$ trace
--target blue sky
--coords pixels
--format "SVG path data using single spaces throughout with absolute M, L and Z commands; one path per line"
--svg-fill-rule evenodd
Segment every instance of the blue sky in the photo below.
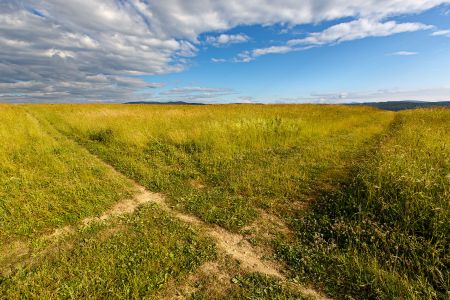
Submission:
M 243 102 L 286 103 L 332 103 L 401 100 L 450 100 L 450 1 L 423 0 L 335 1 L 255 1 L 245 4 L 234 1 L 184 1 L 168 0 L 164 2 L 131 0 L 86 2 L 82 1 L 15 1 L 0 5 L 0 89 L 0 102 L 121 102 L 137 100 L 152 101 L 180 101 L 214 103 Z
M 432 89 L 450 86 L 450 38 L 444 35 L 433 36 L 434 29 L 398 34 L 386 37 L 373 37 L 310 49 L 303 51 L 266 55 L 248 63 L 233 62 L 236 55 L 245 50 L 270 45 L 284 45 L 288 40 L 303 36 L 309 32 L 319 32 L 343 20 L 312 25 L 301 25 L 290 28 L 279 26 L 240 26 L 224 33 L 227 34 L 245 34 L 251 39 L 247 42 L 216 47 L 206 46 L 202 48 L 190 67 L 183 72 L 159 76 L 145 76 L 145 80 L 161 82 L 166 84 L 165 90 L 187 86 L 225 88 L 233 90 L 238 97 L 251 97 L 253 101 L 268 102 L 299 102 L 319 101 L 323 98 L 325 102 L 336 100 L 332 97 L 315 97 L 313 95 L 352 93 L 370 94 L 381 90 L 398 91 L 411 91 L 413 98 L 415 90 Z M 441 6 L 417 15 L 407 15 L 391 19 L 406 22 L 417 22 L 433 25 L 437 28 L 450 28 L 450 15 L 446 15 L 450 7 Z M 416 99 L 433 100 L 443 100 L 439 93 L 435 99 L 431 93 L 430 97 L 416 96 Z M 226 95 L 221 98 L 225 101 L 236 98 Z M 225 59 L 227 62 L 213 62 L 212 59 Z M 392 99 L 403 99 L 392 96 Z

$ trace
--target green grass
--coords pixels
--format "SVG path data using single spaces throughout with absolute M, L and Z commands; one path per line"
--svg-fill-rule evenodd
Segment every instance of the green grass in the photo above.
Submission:
M 281 241 L 278 246 L 279 255 L 293 268 L 300 279 L 324 284 L 328 292 L 338 296 L 346 295 L 366 299 L 376 298 L 385 299 L 447 299 L 449 290 L 450 240 L 450 111 L 441 109 L 400 112 L 390 131 L 380 142 L 377 148 L 354 164 L 354 177 L 336 191 L 324 193 L 307 212 L 303 212 L 292 224 L 298 233 L 297 241 Z
M 214 245 L 185 226 L 173 220 L 159 209 L 153 206 L 146 206 L 131 216 L 115 220 L 112 224 L 92 226 L 63 241 L 43 257 L 38 256 L 35 263 L 32 267 L 20 270 L 11 276 L 0 278 L 0 298 L 5 299 L 127 299 L 155 298 L 171 279 L 191 273 L 205 260 L 214 259 L 215 253 Z
M 36 114 L 49 120 L 53 125 L 128 176 L 136 180 L 151 190 L 164 192 L 178 208 L 198 216 L 207 222 L 214 223 L 235 231 L 252 222 L 257 216 L 256 208 L 280 211 L 280 207 L 293 201 L 303 201 L 306 194 L 310 194 L 311 188 L 326 172 L 344 164 L 347 159 L 365 143 L 385 129 L 394 114 L 365 108 L 317 106 L 218 106 L 196 107 L 162 106 L 88 106 L 50 106 L 37 108 Z
M 285 287 L 274 279 L 255 273 L 249 273 L 249 274 L 237 276 L 232 279 L 232 287 L 228 288 L 223 295 L 217 295 L 213 294 L 207 289 L 202 289 L 194 293 L 190 298 L 192 300 L 215 299 L 237 299 L 260 300 L 266 299 L 281 300 L 289 299 L 302 300 L 311 299 L 304 296 L 301 293 L 290 288 Z
M 450 242 L 450 111 L 445 109 L 416 110 L 396 113 L 361 107 L 297 105 L 154 106 L 134 105 L 27 105 L 23 106 L 1 106 L 0 138 L 6 142 L 0 145 L 0 223 L 0 242 L 20 238 L 30 238 L 68 224 L 76 224 L 82 217 L 98 214 L 129 193 L 130 189 L 124 178 L 106 167 L 89 153 L 94 154 L 126 176 L 135 180 L 151 191 L 164 193 L 173 208 L 198 216 L 206 222 L 245 234 L 263 210 L 285 221 L 294 235 L 272 232 L 267 236 L 255 236 L 252 241 L 259 246 L 272 245 L 276 255 L 295 281 L 308 283 L 337 298 L 378 299 L 446 299 L 449 290 Z M 127 298 L 156 297 L 172 282 L 180 282 L 204 262 L 216 259 L 213 242 L 162 213 L 155 207 L 143 207 L 137 213 L 92 226 L 47 247 L 44 252 L 31 257 L 32 263 L 0 279 L 0 290 L 4 298 L 105 298 L 118 297 Z M 232 286 L 216 298 L 273 299 L 302 298 L 299 294 L 270 278 L 238 271 Z M 208 299 L 207 289 L 192 294 L 193 299 Z
M 2 106 L 0 110 L 0 227 L 0 299 L 40 298 L 69 298 L 138 297 L 142 295 L 154 295 L 170 281 L 191 272 L 203 261 L 213 258 L 215 251 L 212 243 L 206 241 L 198 234 L 176 222 L 155 208 L 146 208 L 131 216 L 124 216 L 120 219 L 98 224 L 66 237 L 61 241 L 41 238 L 57 229 L 71 224 L 75 229 L 82 219 L 102 214 L 118 201 L 131 196 L 135 191 L 125 177 L 113 171 L 77 144 L 60 134 L 44 120 L 37 120 L 21 106 Z
M 0 214 L 0 245 L 5 244 L 13 240 L 30 238 L 34 236 L 49 233 L 55 228 L 77 223 L 85 217 L 100 214 L 117 201 L 132 194 L 132 189 L 127 181 L 123 177 L 111 172 L 108 168 L 94 159 L 88 152 L 38 121 L 24 110 L 18 107 L 2 105 L 0 109 Z

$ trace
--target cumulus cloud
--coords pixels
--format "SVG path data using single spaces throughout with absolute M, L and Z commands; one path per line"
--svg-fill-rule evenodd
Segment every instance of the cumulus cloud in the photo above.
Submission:
M 206 43 L 214 45 L 215 47 L 219 47 L 224 45 L 240 43 L 246 42 L 250 39 L 247 35 L 243 34 L 237 34 L 233 35 L 225 34 L 221 34 L 218 36 L 208 36 L 206 39 Z
M 184 66 L 178 60 L 195 55 L 195 48 L 189 41 L 178 41 L 173 38 L 162 38 L 149 31 L 144 22 L 131 16 L 128 7 L 119 7 L 115 2 L 99 1 L 33 1 L 26 6 L 21 2 L 12 1 L 0 3 L 0 40 L 2 44 L 0 51 L 0 80 L 3 84 L 0 93 L 0 100 L 5 101 L 44 100 L 53 101 L 86 101 L 97 100 L 114 101 L 137 100 L 143 95 L 134 94 L 135 90 L 158 87 L 140 79 L 128 77 L 132 75 L 157 74 L 180 71 Z M 27 83 L 27 87 L 22 87 L 19 94 L 16 88 L 23 83 Z M 38 11 L 29 7 L 40 7 Z
M 449 0 L 348 0 L 258 0 L 253 1 L 231 0 L 226 1 L 194 0 L 187 2 L 183 0 L 168 0 L 164 1 L 148 0 L 149 5 L 141 4 L 142 13 L 152 21 L 152 27 L 162 34 L 195 40 L 199 34 L 206 32 L 225 30 L 241 25 L 253 25 L 258 24 L 269 25 L 277 23 L 283 23 L 289 25 L 294 25 L 310 23 L 316 23 L 326 20 L 333 20 L 346 17 L 381 19 L 385 17 L 399 15 L 407 13 L 418 13 L 444 3 L 450 3 Z
M 138 100 L 146 93 L 136 91 L 147 90 L 156 86 L 129 76 L 162 74 L 183 71 L 197 53 L 199 35 L 214 32 L 224 32 L 212 38 L 214 44 L 221 45 L 248 40 L 245 35 L 225 35 L 226 31 L 237 26 L 254 25 L 269 25 L 279 23 L 291 26 L 350 17 L 360 20 L 380 20 L 401 14 L 421 12 L 441 4 L 450 2 L 450 0 L 319 0 L 258 0 L 252 1 L 230 0 L 226 1 L 194 0 L 190 1 L 180 0 L 97 0 L 11 0 L 0 2 L 0 82 L 2 86 L 0 92 L 0 101 L 48 100 L 53 101 L 125 101 Z M 253 50 L 247 54 L 247 60 L 269 53 L 284 53 L 295 47 L 292 43 L 302 45 L 306 43 L 315 44 L 333 40 L 328 33 L 306 36 L 307 41 L 298 41 L 285 45 Z M 394 24 L 390 21 L 372 25 L 377 28 L 366 30 L 370 33 L 394 30 L 409 31 L 414 24 Z M 359 35 L 356 31 L 342 29 L 343 35 L 334 39 L 339 42 Z

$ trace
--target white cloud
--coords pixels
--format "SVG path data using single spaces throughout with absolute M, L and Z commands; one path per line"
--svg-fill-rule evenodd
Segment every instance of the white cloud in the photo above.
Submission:
M 181 71 L 190 65 L 190 59 L 196 55 L 199 35 L 211 32 L 224 32 L 237 26 L 283 24 L 288 27 L 301 24 L 315 23 L 349 17 L 359 20 L 381 20 L 404 14 L 421 12 L 444 3 L 450 3 L 450 0 L 258 0 L 251 1 L 233 0 L 222 1 L 200 0 L 149 0 L 145 1 L 137 0 L 64 0 L 10 0 L 0 2 L 0 83 L 7 84 L 0 92 L 1 101 L 13 101 L 27 99 L 57 101 L 86 101 L 102 99 L 106 101 L 128 101 L 142 96 L 135 93 L 144 83 L 140 80 L 125 84 L 118 84 L 118 78 L 124 79 L 131 75 L 143 75 L 162 74 Z M 298 47 L 290 45 L 257 48 L 247 54 L 247 61 L 268 53 L 284 53 Z M 245 35 L 228 35 L 224 34 L 214 37 L 216 45 L 221 45 L 248 40 Z M 21 90 L 20 96 L 13 92 L 16 88 L 10 84 L 28 82 L 30 86 Z M 98 86 L 91 81 L 94 76 L 104 75 L 107 81 Z M 413 30 L 410 23 L 394 24 L 401 31 Z M 342 41 L 358 34 L 350 30 L 335 41 Z M 316 35 L 314 41 L 327 42 L 326 35 Z M 387 21 L 380 26 L 393 25 Z
M 321 45 L 361 39 L 369 37 L 382 37 L 404 32 L 410 32 L 432 28 L 432 26 L 419 23 L 396 23 L 395 21 L 381 22 L 377 20 L 365 19 L 360 19 L 349 22 L 342 23 L 332 26 L 321 32 L 310 33 L 308 36 L 302 39 L 296 39 L 288 41 L 288 45 L 292 46 L 297 45 Z
M 220 58 L 211 58 L 211 62 L 218 63 L 223 63 L 227 61 L 226 59 Z
M 206 43 L 211 44 L 217 47 L 225 45 L 232 44 L 247 42 L 249 39 L 248 35 L 242 34 L 237 34 L 233 35 L 225 34 L 221 34 L 218 36 L 208 36 L 206 39 Z
M 295 48 L 288 45 L 284 45 L 286 46 L 273 46 L 264 48 L 260 48 L 254 49 L 250 51 L 245 51 L 241 53 L 235 58 L 235 62 L 248 62 L 252 61 L 258 57 L 261 56 L 271 54 L 281 54 L 296 51 L 304 50 L 306 48 Z
M 260 56 L 269 54 L 280 53 L 285 53 L 304 50 L 314 47 L 354 40 L 370 37 L 383 37 L 404 32 L 411 32 L 420 30 L 431 29 L 432 26 L 419 23 L 398 23 L 394 21 L 382 22 L 370 19 L 360 19 L 342 23 L 332 26 L 320 32 L 309 33 L 306 38 L 289 40 L 285 45 L 262 48 L 255 49 L 251 51 L 245 51 L 239 54 L 235 61 L 244 62 L 249 62 Z
M 286 53 L 292 50 L 290 49 L 292 48 L 285 46 L 271 46 L 273 47 L 262 48 L 253 50 L 252 54 L 256 57 L 269 54 L 276 53 Z
M 413 56 L 418 54 L 417 52 L 405 51 L 399 51 L 391 53 L 388 55 L 397 56 Z
M 432 36 L 445 36 L 450 37 L 450 30 L 439 30 L 434 32 L 433 31 Z
M 130 2 L 137 3 L 142 12 L 152 23 L 152 28 L 163 34 L 180 38 L 187 38 L 195 40 L 199 34 L 212 31 L 226 30 L 241 25 L 251 25 L 258 24 L 269 25 L 277 23 L 283 23 L 289 25 L 294 25 L 310 23 L 316 23 L 326 20 L 333 20 L 346 17 L 381 19 L 387 17 L 409 13 L 418 13 L 444 3 L 450 3 L 449 0 L 338 0 L 256 0 L 252 1 L 232 0 L 222 1 L 192 0 L 187 4 L 185 0 L 169 0 L 163 1 L 151 0 L 147 1 L 152 5 L 147 6 L 139 1 L 135 0 Z
M 51 48 L 53 49 L 49 49 L 43 52 L 43 55 L 51 58 L 57 56 L 64 59 L 67 58 L 75 58 L 76 54 L 74 52 L 70 51 L 59 50 L 57 49 Z

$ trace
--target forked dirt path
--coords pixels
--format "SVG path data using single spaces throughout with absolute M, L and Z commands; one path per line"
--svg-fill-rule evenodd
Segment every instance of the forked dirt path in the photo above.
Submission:
M 277 278 L 285 285 L 298 291 L 304 295 L 317 299 L 328 299 L 320 293 L 312 289 L 291 282 L 282 274 L 281 269 L 276 263 L 264 260 L 258 252 L 242 235 L 230 232 L 216 225 L 209 225 L 198 218 L 194 216 L 180 212 L 171 208 L 167 203 L 163 195 L 158 193 L 154 193 L 147 190 L 142 186 L 130 179 L 128 179 L 133 185 L 136 191 L 134 197 L 117 202 L 114 206 L 97 217 L 91 217 L 83 219 L 78 226 L 67 226 L 56 229 L 50 234 L 42 236 L 41 239 L 50 241 L 59 239 L 75 233 L 79 229 L 93 224 L 99 222 L 106 222 L 111 218 L 132 213 L 142 205 L 146 204 L 153 203 L 173 217 L 198 229 L 215 240 L 218 250 L 224 254 L 229 256 L 239 262 L 242 269 L 249 272 L 256 272 Z M 31 249 L 26 249 L 26 244 L 19 248 L 12 245 L 10 255 L 17 255 L 13 249 L 25 253 L 31 251 Z M 111 166 L 106 164 L 98 158 L 97 159 L 101 161 L 113 171 L 118 172 Z M 17 264 L 24 263 L 23 261 Z
M 256 272 L 282 279 L 283 276 L 275 265 L 261 259 L 249 242 L 244 239 L 244 237 L 238 234 L 231 233 L 218 226 L 210 225 L 205 223 L 196 217 L 173 210 L 165 202 L 163 197 L 155 197 L 155 194 L 149 192 L 142 187 L 139 187 L 142 198 L 147 198 L 151 202 L 157 203 L 161 209 L 162 209 L 183 222 L 194 226 L 200 229 L 215 240 L 218 249 L 240 262 L 242 268 L 252 272 Z
M 286 277 L 281 273 L 280 268 L 275 263 L 263 260 L 256 250 L 242 235 L 230 232 L 218 226 L 207 224 L 198 218 L 194 216 L 177 211 L 171 208 L 166 202 L 163 195 L 146 190 L 144 187 L 133 181 L 131 181 L 137 190 L 137 194 L 133 199 L 120 202 L 107 212 L 101 216 L 83 223 L 88 224 L 93 221 L 100 221 L 105 220 L 113 216 L 132 212 L 139 206 L 145 203 L 155 203 L 163 210 L 182 222 L 192 225 L 214 239 L 217 247 L 220 251 L 238 261 L 241 268 L 247 271 L 260 273 L 277 278 L 286 285 L 299 291 L 304 295 L 317 299 L 329 299 L 320 293 L 312 289 L 288 281 Z M 116 170 L 110 166 L 116 173 Z
M 92 224 L 96 222 L 108 221 L 110 218 L 133 213 L 139 206 L 150 203 L 154 203 L 161 209 L 173 217 L 198 229 L 215 240 L 218 250 L 239 262 L 242 269 L 249 272 L 256 272 L 277 278 L 285 285 L 296 290 L 304 295 L 317 299 L 328 299 L 322 294 L 314 290 L 295 283 L 290 282 L 281 272 L 281 267 L 275 263 L 263 259 L 256 249 L 240 234 L 232 233 L 216 225 L 211 225 L 204 222 L 195 216 L 183 213 L 173 209 L 168 205 L 163 195 L 159 193 L 150 192 L 133 180 L 127 178 L 137 191 L 133 198 L 123 200 L 118 202 L 111 208 L 98 217 L 87 218 L 83 219 L 78 227 L 81 228 Z M 77 227 L 67 226 L 56 230 L 43 238 L 52 239 L 74 233 Z M 117 170 L 94 155 L 95 157 L 112 171 L 121 174 Z
M 135 198 L 122 201 L 118 203 L 111 209 L 98 218 L 91 218 L 83 220 L 82 224 L 87 225 L 93 222 L 103 221 L 109 219 L 110 217 L 134 212 L 140 205 L 147 203 L 152 203 L 156 204 L 163 210 L 175 218 L 185 223 L 192 225 L 214 239 L 217 247 L 220 251 L 238 261 L 241 268 L 249 272 L 256 272 L 277 278 L 287 286 L 297 290 L 304 295 L 317 299 L 329 299 L 321 293 L 309 288 L 288 281 L 281 271 L 281 267 L 272 262 L 262 259 L 258 252 L 242 235 L 230 232 L 216 225 L 211 225 L 204 222 L 195 216 L 183 213 L 173 209 L 168 205 L 163 195 L 159 193 L 150 192 L 133 180 L 128 179 L 133 185 L 137 191 Z M 119 173 L 117 170 L 97 157 L 101 161 L 105 164 L 113 171 Z
M 42 237 L 43 240 L 55 240 L 75 233 L 79 229 L 93 224 L 99 222 L 105 222 L 114 217 L 132 213 L 142 205 L 150 203 L 154 203 L 161 209 L 173 217 L 198 229 L 215 240 L 218 250 L 239 262 L 242 269 L 249 272 L 256 272 L 277 278 L 285 285 L 298 291 L 304 295 L 317 299 L 328 299 L 320 293 L 312 289 L 288 281 L 281 271 L 281 267 L 272 262 L 263 259 L 256 249 L 240 234 L 232 233 L 218 226 L 207 224 L 198 218 L 194 216 L 177 211 L 173 209 L 167 204 L 163 195 L 158 193 L 154 193 L 147 190 L 142 186 L 128 178 L 136 190 L 134 197 L 117 202 L 114 206 L 97 217 L 92 217 L 83 219 L 78 226 L 68 226 L 56 229 L 52 233 Z M 115 172 L 118 172 L 112 166 L 106 165 Z
M 242 235 L 230 232 L 218 226 L 208 224 L 196 217 L 173 209 L 167 204 L 163 195 L 149 191 L 135 181 L 125 176 L 120 172 L 97 156 L 80 145 L 88 153 L 102 164 L 113 172 L 118 174 L 130 182 L 136 191 L 134 197 L 117 202 L 114 206 L 98 217 L 92 217 L 83 219 L 78 226 L 68 226 L 54 230 L 51 234 L 41 237 L 45 240 L 55 240 L 65 236 L 73 234 L 76 230 L 90 225 L 97 222 L 104 222 L 109 220 L 110 218 L 133 213 L 140 206 L 149 203 L 153 203 L 159 206 L 163 210 L 173 217 L 198 229 L 215 240 L 218 250 L 239 262 L 242 269 L 249 272 L 258 272 L 278 279 L 284 285 L 294 289 L 306 296 L 317 299 L 329 299 L 322 294 L 314 290 L 298 284 L 290 282 L 281 272 L 282 268 L 274 262 L 264 260 L 255 247 L 252 246 Z M 77 143 L 56 130 L 51 124 L 47 124 L 54 130 L 72 142 Z

